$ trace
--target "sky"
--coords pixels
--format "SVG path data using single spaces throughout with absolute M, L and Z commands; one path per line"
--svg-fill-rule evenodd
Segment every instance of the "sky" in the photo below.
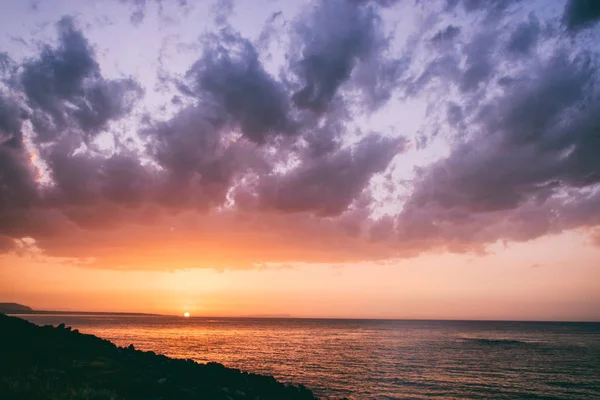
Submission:
M 218 316 L 267 316 L 369 318 L 553 320 L 600 321 L 600 27 L 600 3 L 587 0 L 548 1 L 490 0 L 255 0 L 93 0 L 3 1 L 0 22 L 0 301 L 23 303 L 37 309 L 148 312 Z

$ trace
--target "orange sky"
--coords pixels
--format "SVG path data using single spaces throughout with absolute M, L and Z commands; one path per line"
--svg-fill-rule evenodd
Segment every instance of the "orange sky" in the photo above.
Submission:
M 600 271 L 597 266 L 600 248 L 591 245 L 587 236 L 572 232 L 524 244 L 494 245 L 488 255 L 446 254 L 429 254 L 387 263 L 365 263 L 353 265 L 308 264 L 283 267 L 217 270 L 206 268 L 166 271 L 147 271 L 142 264 L 138 270 L 119 271 L 68 265 L 52 260 L 35 259 L 31 256 L 2 256 L 0 272 L 0 301 L 16 301 L 39 309 L 154 312 L 180 314 L 188 310 L 192 315 L 237 316 L 264 314 L 284 314 L 296 317 L 402 318 L 463 319 L 584 320 L 600 320 Z

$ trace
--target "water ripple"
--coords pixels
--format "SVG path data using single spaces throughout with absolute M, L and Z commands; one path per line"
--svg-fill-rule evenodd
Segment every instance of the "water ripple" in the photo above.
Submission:
M 132 343 L 138 348 L 181 358 L 190 358 L 200 362 L 216 361 L 228 366 L 252 372 L 272 375 L 281 381 L 304 384 L 320 396 L 327 398 L 374 399 L 561 399 L 570 400 L 600 398 L 600 324 L 469 322 L 415 321 L 395 321 L 236 319 L 153 317 L 44 316 L 27 316 L 30 321 L 40 324 L 66 324 L 78 329 L 110 340 L 123 347 Z

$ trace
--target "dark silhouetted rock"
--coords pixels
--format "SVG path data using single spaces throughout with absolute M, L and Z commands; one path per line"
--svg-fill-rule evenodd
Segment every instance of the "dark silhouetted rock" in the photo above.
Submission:
M 273 377 L 254 374 L 228 368 L 218 363 L 199 364 L 191 360 L 171 359 L 163 355 L 135 350 L 133 345 L 121 349 L 108 341 L 94 336 L 67 330 L 63 323 L 55 328 L 50 326 L 40 327 L 21 319 L 0 314 L 0 400 L 85 399 L 121 399 L 125 400 L 162 399 L 190 400 L 194 399 L 215 400 L 233 399 L 292 400 L 315 399 L 314 395 L 303 386 L 285 385 L 276 381 Z

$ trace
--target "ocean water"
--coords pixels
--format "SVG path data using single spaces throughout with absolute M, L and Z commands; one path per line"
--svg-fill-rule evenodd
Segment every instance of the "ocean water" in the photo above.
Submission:
M 600 323 L 469 322 L 439 321 L 314 320 L 300 319 L 229 319 L 123 316 L 78 316 L 34 315 L 22 317 L 40 325 L 65 323 L 85 333 L 91 333 L 123 346 L 134 344 L 136 348 L 201 362 L 213 361 L 246 371 L 271 375 L 281 381 L 305 385 L 321 398 L 387 399 L 600 399 Z

